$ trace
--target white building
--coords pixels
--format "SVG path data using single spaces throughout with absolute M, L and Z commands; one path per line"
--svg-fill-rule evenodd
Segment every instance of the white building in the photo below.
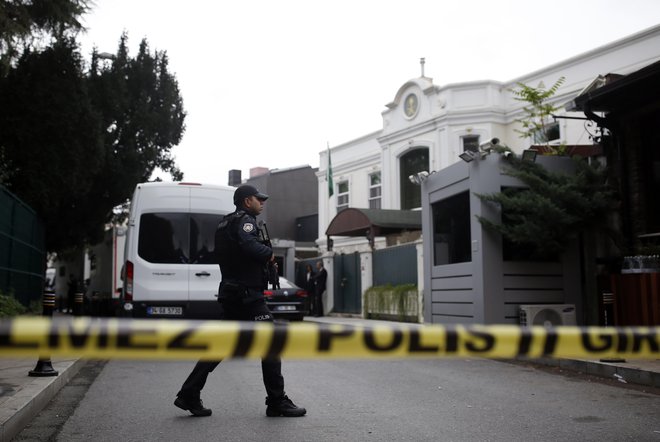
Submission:
M 660 25 L 506 82 L 487 80 L 436 86 L 431 79 L 424 76 L 410 80 L 398 88 L 393 98 L 382 113 L 383 123 L 381 130 L 330 148 L 334 194 L 329 199 L 327 179 L 328 151 L 321 152 L 317 175 L 319 182 L 319 230 L 317 243 L 323 251 L 327 250 L 326 229 L 340 209 L 345 207 L 395 209 L 417 209 L 421 207 L 420 188 L 409 181 L 408 176 L 419 171 L 439 171 L 460 160 L 459 153 L 495 136 L 518 153 L 534 144 L 532 139 L 521 139 L 515 130 L 521 127 L 516 121 L 524 116 L 523 103 L 516 100 L 512 90 L 522 83 L 535 87 L 541 83 L 550 88 L 561 76 L 566 79 L 553 98 L 554 103 L 562 107 L 573 99 L 599 75 L 604 73 L 627 74 L 660 59 Z M 551 129 L 554 142 L 575 145 L 592 143 L 584 121 L 559 118 Z M 351 252 L 369 250 L 367 238 L 360 237 L 333 238 L 335 251 Z M 375 248 L 385 247 L 385 238 L 375 238 Z M 558 115 L 584 117 L 583 113 L 569 113 L 563 110 Z

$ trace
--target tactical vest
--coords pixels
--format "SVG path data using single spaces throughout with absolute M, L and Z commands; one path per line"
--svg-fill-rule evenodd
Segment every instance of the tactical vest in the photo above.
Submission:
M 228 282 L 240 284 L 249 289 L 261 291 L 266 289 L 263 278 L 265 265 L 255 260 L 246 254 L 239 244 L 238 231 L 240 225 L 240 221 L 247 215 L 244 211 L 240 210 L 225 216 L 219 224 L 215 236 L 215 251 L 222 275 L 222 284 Z

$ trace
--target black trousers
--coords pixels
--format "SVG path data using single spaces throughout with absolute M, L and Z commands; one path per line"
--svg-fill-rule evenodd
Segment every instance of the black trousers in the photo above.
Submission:
M 244 321 L 264 321 L 273 322 L 273 317 L 263 298 L 246 304 L 240 302 L 236 303 L 222 302 L 222 319 Z M 196 400 L 200 398 L 200 394 L 207 380 L 209 373 L 213 371 L 221 361 L 209 361 L 199 360 L 177 394 L 177 396 L 188 399 Z M 267 394 L 269 398 L 279 398 L 284 396 L 284 381 L 281 372 L 281 359 L 264 359 L 261 364 L 262 368 L 263 380 Z
M 326 290 L 316 290 L 315 293 L 313 301 L 314 305 L 313 311 L 315 316 L 323 316 L 324 314 L 323 303 L 323 294 Z

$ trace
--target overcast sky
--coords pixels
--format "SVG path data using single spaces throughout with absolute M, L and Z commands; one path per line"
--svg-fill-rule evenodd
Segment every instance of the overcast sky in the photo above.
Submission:
M 88 60 L 93 46 L 101 52 L 116 52 L 121 32 L 128 31 L 130 54 L 135 56 L 139 42 L 146 37 L 152 50 L 167 50 L 171 70 L 177 77 L 187 115 L 183 142 L 172 151 L 187 180 L 226 185 L 229 169 L 241 169 L 245 179 L 252 167 L 284 168 L 307 164 L 319 167 L 319 151 L 381 129 L 381 113 L 406 81 L 421 76 L 419 58 L 426 58 L 425 73 L 436 85 L 484 79 L 508 81 L 660 23 L 660 0 L 555 0 L 543 3 L 526 0 L 466 0 L 452 1 L 430 0 L 254 0 L 250 1 L 172 0 L 96 0 L 92 12 L 85 17 L 86 34 L 81 38 L 83 52 Z

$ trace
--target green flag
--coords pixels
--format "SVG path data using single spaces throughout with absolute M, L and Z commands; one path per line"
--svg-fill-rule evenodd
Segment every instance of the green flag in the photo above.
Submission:
M 332 176 L 332 169 L 330 151 L 329 146 L 328 144 L 327 151 L 328 161 L 327 176 L 326 174 L 328 185 L 328 193 L 329 197 L 332 197 L 334 193 L 334 188 Z

